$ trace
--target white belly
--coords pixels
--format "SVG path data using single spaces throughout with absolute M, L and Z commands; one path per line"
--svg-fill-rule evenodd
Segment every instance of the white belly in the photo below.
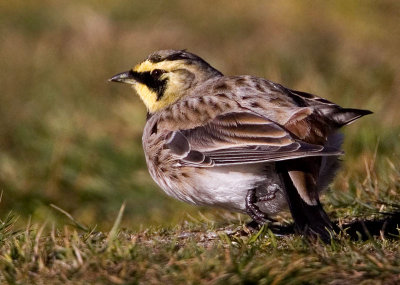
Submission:
M 257 189 L 257 196 L 262 196 L 266 195 L 269 189 L 273 188 L 275 192 L 274 198 L 269 201 L 260 202 L 256 205 L 264 212 L 268 214 L 275 214 L 286 207 L 286 201 L 281 187 L 275 183 L 278 178 L 274 172 L 268 171 L 268 167 L 264 164 L 253 164 L 251 165 L 243 165 L 224 167 L 215 167 L 211 169 L 202 169 L 198 174 L 194 180 L 194 187 L 197 194 L 195 204 L 223 207 L 233 211 L 246 212 L 246 204 L 245 200 L 247 194 L 250 189 Z
M 262 168 L 258 165 L 248 165 L 244 166 L 215 167 L 211 169 L 200 169 L 194 180 L 194 185 L 195 190 L 198 194 L 196 200 L 197 204 L 223 207 L 231 210 L 240 211 L 245 211 L 245 200 L 248 190 L 254 188 L 254 185 L 260 183 L 266 178 L 262 176 Z
M 246 197 L 249 190 L 256 189 L 256 197 L 263 197 L 269 195 L 272 188 L 274 193 L 274 198 L 268 201 L 260 202 L 256 203 L 260 210 L 269 215 L 273 215 L 279 212 L 287 206 L 283 190 L 273 164 L 249 164 L 247 165 L 239 165 L 208 168 L 194 168 L 189 171 L 190 175 L 184 177 L 177 172 L 178 179 L 174 179 L 166 175 L 157 174 L 156 168 L 150 168 L 150 173 L 159 186 L 170 196 L 182 201 L 198 205 L 221 207 L 234 211 L 246 213 Z

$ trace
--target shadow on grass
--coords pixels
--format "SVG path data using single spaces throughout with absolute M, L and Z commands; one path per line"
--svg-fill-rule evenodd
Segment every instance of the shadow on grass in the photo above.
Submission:
M 343 224 L 342 227 L 345 231 L 352 239 L 356 239 L 367 240 L 371 238 L 371 236 L 383 236 L 386 238 L 399 238 L 400 215 L 400 210 L 394 212 L 385 214 L 385 217 L 378 219 L 370 220 L 366 220 L 360 219 L 347 224 Z
M 365 241 L 369 239 L 374 236 L 382 236 L 386 238 L 399 238 L 400 234 L 400 209 L 393 212 L 388 213 L 384 213 L 384 217 L 376 219 L 358 219 L 354 221 L 347 223 L 340 224 L 336 221 L 333 223 L 344 231 L 352 240 L 361 240 Z M 295 234 L 296 230 L 293 223 L 288 225 L 274 225 L 271 229 L 274 234 L 279 235 L 284 235 Z M 248 225 L 249 227 L 254 228 L 258 226 L 251 221 Z

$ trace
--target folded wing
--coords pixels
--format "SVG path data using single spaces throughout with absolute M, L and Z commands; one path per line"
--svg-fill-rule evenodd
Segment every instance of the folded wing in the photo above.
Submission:
M 175 155 L 179 157 L 182 165 L 201 167 L 207 167 L 228 165 L 258 163 L 263 162 L 287 160 L 301 157 L 342 155 L 342 153 L 339 149 L 308 143 L 294 138 L 292 134 L 277 124 L 261 116 L 252 113 L 244 112 L 235 112 L 218 116 L 212 121 L 206 125 L 187 130 L 174 131 L 169 134 L 165 146 Z

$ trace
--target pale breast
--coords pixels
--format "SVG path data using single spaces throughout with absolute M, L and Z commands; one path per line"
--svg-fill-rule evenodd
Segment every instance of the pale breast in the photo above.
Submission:
M 267 201 L 258 202 L 257 205 L 264 213 L 271 215 L 275 215 L 287 206 L 282 186 L 279 179 L 273 169 L 272 165 L 261 164 L 241 165 L 207 168 L 183 167 L 173 167 L 167 171 L 153 165 L 149 165 L 150 174 L 156 182 L 168 195 L 185 202 L 197 205 L 219 207 L 234 211 L 246 213 L 246 196 L 249 190 L 256 189 L 256 197 L 272 197 Z M 149 160 L 148 163 L 153 164 Z
M 148 120 L 143 135 L 143 146 L 145 151 L 146 159 L 149 171 L 153 179 L 168 195 L 185 202 L 200 205 L 222 207 L 233 211 L 246 212 L 246 196 L 249 190 L 256 189 L 256 193 L 257 197 L 269 196 L 272 198 L 267 201 L 258 202 L 257 204 L 262 211 L 272 215 L 282 210 L 286 205 L 283 188 L 277 175 L 273 163 L 265 163 L 238 165 L 207 167 L 182 166 L 180 162 L 180 158 L 173 155 L 164 147 L 165 139 L 164 133 L 165 129 L 160 127 L 160 117 L 155 115 Z

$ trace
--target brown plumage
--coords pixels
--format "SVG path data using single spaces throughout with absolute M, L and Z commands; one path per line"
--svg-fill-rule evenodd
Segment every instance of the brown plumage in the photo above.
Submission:
M 166 50 L 157 52 L 131 70 L 115 76 L 110 80 L 132 84 L 148 108 L 149 116 L 143 135 L 143 145 L 150 174 L 166 193 L 180 200 L 200 205 L 220 206 L 228 209 L 248 213 L 257 223 L 264 223 L 288 205 L 299 231 L 311 235 L 317 235 L 329 241 L 329 231 L 334 229 L 319 201 L 319 193 L 330 183 L 339 165 L 337 157 L 342 154 L 340 147 L 342 140 L 338 129 L 371 112 L 364 110 L 343 108 L 327 100 L 307 93 L 291 90 L 265 79 L 249 76 L 224 76 L 199 57 L 185 51 Z

